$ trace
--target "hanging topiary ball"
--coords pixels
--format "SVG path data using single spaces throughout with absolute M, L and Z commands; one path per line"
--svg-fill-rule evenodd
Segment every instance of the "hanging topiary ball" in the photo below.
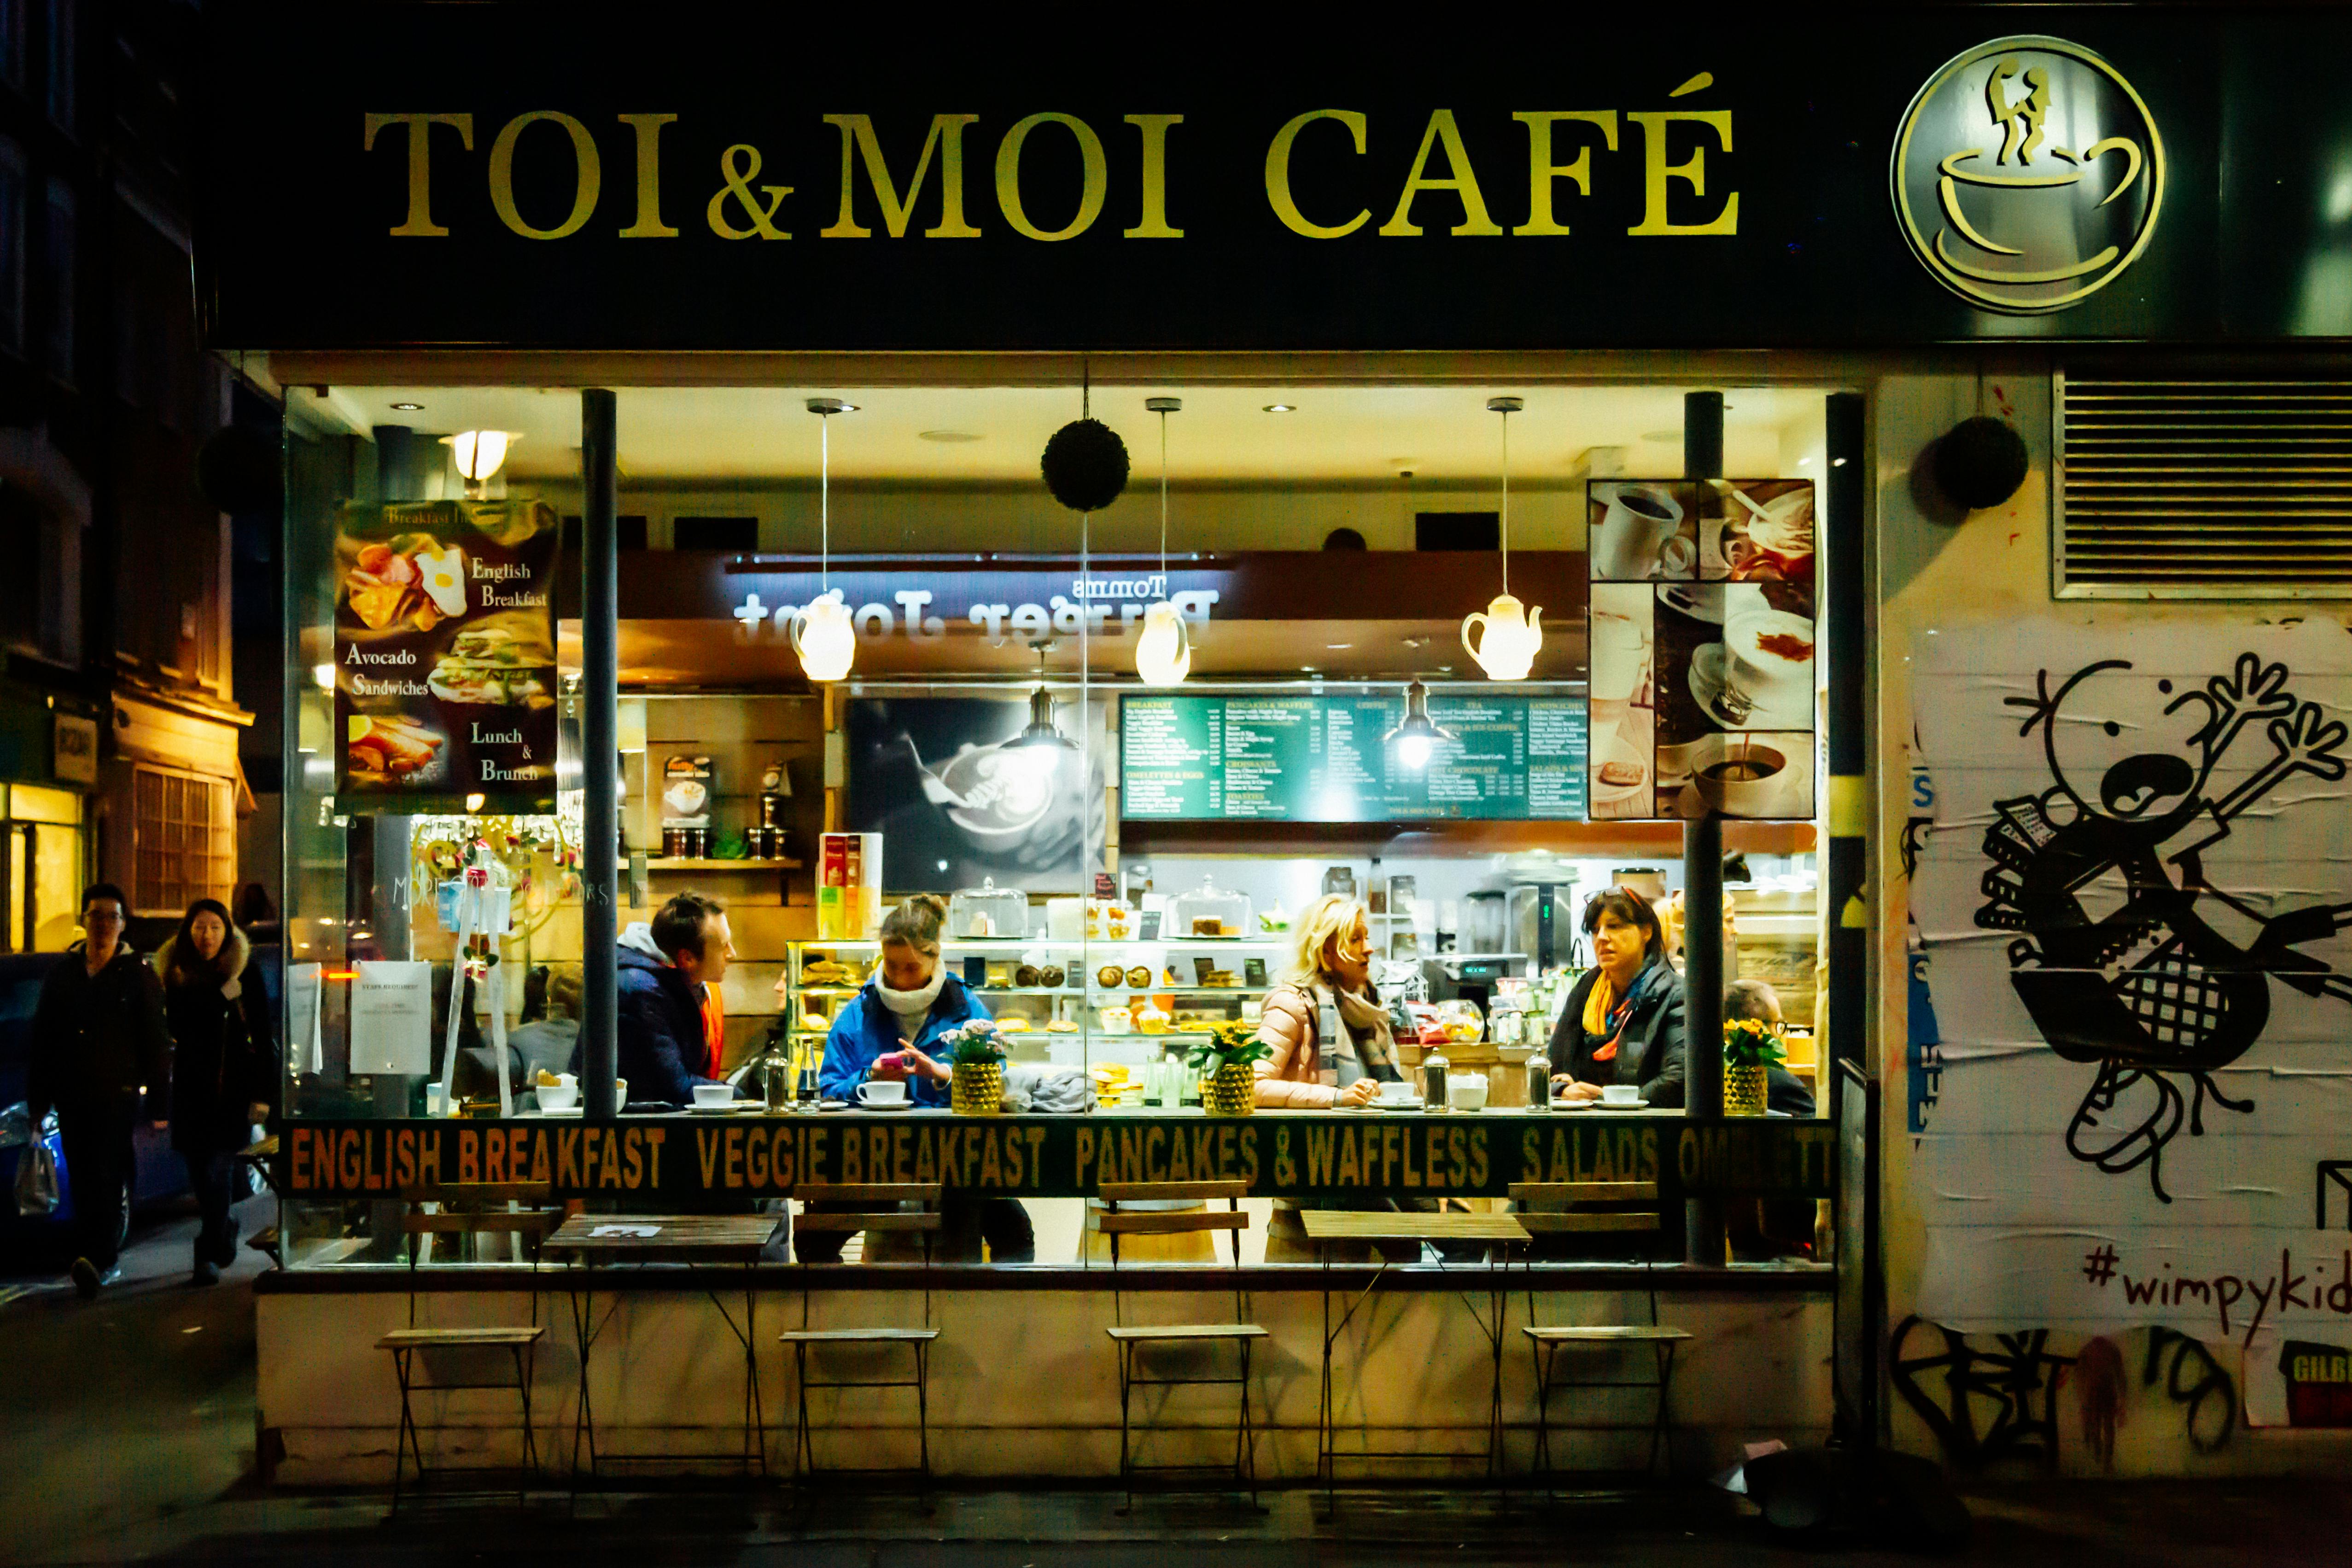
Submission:
M 217 430 L 200 445 L 195 463 L 197 485 L 205 500 L 219 511 L 234 514 L 278 511 L 282 505 L 281 452 L 278 441 L 269 434 L 250 427 L 232 424 Z
M 2013 427 L 1997 417 L 1979 415 L 1961 422 L 1937 442 L 1933 468 L 1938 486 L 1950 497 L 1973 511 L 1999 506 L 2014 496 L 2025 479 L 2030 463 L 2024 440 Z
M 1102 423 L 1087 418 L 1065 425 L 1051 437 L 1042 454 L 1041 471 L 1049 490 L 1060 503 L 1073 510 L 1090 512 L 1105 508 L 1123 493 L 1130 473 L 1129 456 L 1121 437 Z

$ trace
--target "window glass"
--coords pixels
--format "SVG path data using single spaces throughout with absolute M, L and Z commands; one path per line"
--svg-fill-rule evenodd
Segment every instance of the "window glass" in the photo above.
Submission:
M 48 114 L 55 122 L 69 131 L 75 128 L 78 105 L 77 19 L 75 0 L 48 0 L 46 36 L 46 63 L 45 82 Z
M 200 897 L 227 898 L 234 859 L 234 828 L 226 786 L 221 780 L 142 766 L 134 769 L 135 862 L 134 907 L 141 912 L 177 913 Z
M 77 225 L 77 204 L 73 190 L 62 180 L 52 177 L 47 183 L 47 215 L 43 250 L 46 290 L 42 340 L 43 358 L 50 372 L 64 380 L 71 380 L 74 373 Z
M 0 79 L 21 88 L 25 74 L 26 0 L 0 0 Z
M 26 174 L 22 153 L 15 142 L 0 137 L 0 349 L 20 352 L 24 345 L 26 256 Z

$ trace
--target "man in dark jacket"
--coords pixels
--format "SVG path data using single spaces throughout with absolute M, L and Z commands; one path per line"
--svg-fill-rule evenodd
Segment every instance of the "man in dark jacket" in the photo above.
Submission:
M 690 1104 L 695 1084 L 719 1082 L 719 1050 L 713 994 L 734 956 L 723 904 L 706 895 L 686 892 L 667 900 L 650 923 L 634 923 L 622 935 L 618 943 L 616 993 L 616 1076 L 627 1082 L 631 1100 Z M 583 1071 L 580 1047 L 574 1046 L 572 1071 Z
M 128 900 L 113 883 L 96 883 L 84 894 L 81 917 L 85 938 L 46 977 L 30 1031 L 26 1102 L 36 1128 L 52 1106 L 58 1112 L 67 1184 L 71 1191 L 78 1253 L 70 1272 L 85 1299 L 119 1276 L 118 1249 L 125 1221 L 124 1203 L 133 1166 L 132 1134 L 144 1094 L 152 1117 L 169 1106 L 170 1045 L 162 986 L 147 962 L 122 945 Z

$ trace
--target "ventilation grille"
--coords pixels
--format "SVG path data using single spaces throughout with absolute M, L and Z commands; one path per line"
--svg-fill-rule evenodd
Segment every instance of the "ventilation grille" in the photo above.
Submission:
M 2061 377 L 2057 441 L 2062 473 L 2057 589 L 2060 597 L 2352 597 L 2352 382 L 2227 380 L 2110 380 Z

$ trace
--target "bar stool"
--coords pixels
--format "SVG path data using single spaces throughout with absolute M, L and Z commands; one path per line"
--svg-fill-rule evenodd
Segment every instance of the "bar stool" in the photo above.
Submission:
M 914 1475 L 927 1494 L 932 1479 L 928 1454 L 928 1356 L 940 1332 L 930 1325 L 929 1267 L 932 1239 L 941 1228 L 941 1184 L 930 1184 L 803 1185 L 791 1193 L 805 1206 L 794 1220 L 795 1232 L 911 1232 L 922 1236 L 925 1273 L 922 1326 L 919 1328 L 872 1326 L 817 1330 L 809 1327 L 811 1291 L 803 1273 L 802 1327 L 781 1334 L 779 1342 L 793 1348 L 799 1389 L 793 1465 L 802 1476 L 861 1476 L 870 1479 Z M 818 1468 L 814 1462 L 808 1396 L 812 1389 L 908 1389 L 917 1396 L 919 1464 L 915 1468 Z M 809 1364 L 812 1348 L 905 1348 L 911 1355 L 911 1377 L 811 1379 Z M 874 1208 L 809 1211 L 808 1206 L 820 1202 L 829 1205 L 875 1205 Z M 898 1207 L 906 1203 L 925 1206 L 913 1213 Z
M 1528 1291 L 1528 1322 L 1522 1331 L 1529 1341 L 1537 1382 L 1538 1417 L 1532 1478 L 1538 1480 L 1559 1474 L 1550 1465 L 1549 1397 L 1554 1389 L 1632 1388 L 1655 1391 L 1648 1458 L 1641 1472 L 1645 1479 L 1654 1476 L 1667 1425 L 1675 1351 L 1694 1337 L 1689 1332 L 1660 1325 L 1653 1260 L 1643 1260 L 1648 1322 L 1637 1324 L 1597 1325 L 1541 1325 L 1537 1321 L 1534 1286 Z M 1513 1183 L 1507 1193 L 1521 1205 L 1520 1222 L 1531 1234 L 1658 1232 L 1661 1219 L 1654 1207 L 1644 1210 L 1579 1211 L 1579 1205 L 1655 1203 L 1658 1192 L 1653 1182 Z M 1554 1365 L 1561 1351 L 1595 1351 L 1632 1345 L 1648 1345 L 1654 1357 L 1654 1377 L 1648 1379 L 1557 1379 Z M 1546 1211 L 1533 1208 L 1538 1202 L 1559 1206 Z
M 1110 1239 L 1115 1323 L 1106 1331 L 1118 1354 L 1121 1407 L 1120 1475 L 1127 1494 L 1120 1514 L 1132 1511 L 1135 1476 L 1142 1472 L 1193 1472 L 1224 1469 L 1221 1465 L 1139 1465 L 1133 1460 L 1131 1400 L 1136 1388 L 1237 1385 L 1239 1392 L 1234 1458 L 1230 1471 L 1236 1485 L 1247 1489 L 1253 1507 L 1258 1507 L 1249 1385 L 1251 1346 L 1268 1331 L 1246 1319 L 1246 1304 L 1240 1282 L 1240 1237 L 1248 1228 L 1249 1216 L 1238 1208 L 1245 1182 L 1213 1181 L 1103 1184 L 1097 1191 L 1106 1207 L 1097 1222 L 1099 1231 Z M 1123 1236 L 1229 1231 L 1234 1282 L 1234 1322 L 1228 1323 L 1126 1325 L 1118 1283 Z M 1179 1344 L 1232 1343 L 1236 1349 L 1238 1367 L 1234 1376 L 1139 1376 L 1136 1364 L 1143 1347 Z M 1120 1212 L 1118 1204 L 1227 1199 L 1227 1211 L 1200 1210 Z
M 524 1502 L 526 1482 L 539 1469 L 531 1412 L 531 1375 L 536 1348 L 548 1331 L 538 1320 L 538 1291 L 530 1291 L 531 1322 L 522 1325 L 437 1328 L 418 1325 L 415 1270 L 436 1236 L 511 1235 L 522 1243 L 535 1274 L 540 1261 L 537 1243 L 562 1221 L 560 1210 L 520 1207 L 520 1203 L 551 1201 L 552 1190 L 548 1185 L 481 1183 L 413 1186 L 404 1190 L 409 1272 L 408 1326 L 382 1335 L 375 1347 L 392 1354 L 402 1400 L 392 1511 L 396 1516 L 403 1496 L 404 1461 L 413 1453 L 418 1486 L 429 1479 L 413 1406 L 415 1395 L 467 1389 L 511 1388 L 519 1395 L 523 1463 L 517 1469 L 516 1500 Z M 462 1375 L 452 1379 L 425 1380 L 438 1352 L 450 1360 L 472 1360 L 464 1353 L 505 1350 L 512 1376 Z M 436 1466 L 438 1472 L 467 1469 L 488 1471 L 507 1468 Z M 452 1207 L 476 1204 L 499 1205 L 490 1208 Z

